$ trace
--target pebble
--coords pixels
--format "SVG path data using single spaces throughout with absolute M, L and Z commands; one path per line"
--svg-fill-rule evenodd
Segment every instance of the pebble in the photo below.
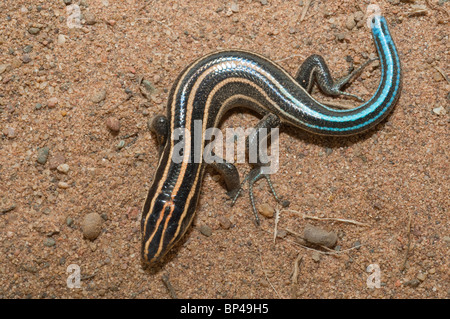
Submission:
M 47 102 L 47 104 L 49 108 L 54 108 L 58 103 L 58 99 L 57 97 L 54 97 L 50 98 Z
M 230 7 L 231 11 L 234 13 L 240 12 L 239 11 L 239 5 L 236 3 L 232 3 Z
M 224 229 L 229 229 L 231 226 L 231 221 L 227 218 L 223 216 L 219 216 L 218 219 L 220 226 Z
M 32 61 L 31 57 L 27 54 L 24 54 L 21 58 L 22 62 L 24 63 L 28 63 Z
M 96 213 L 88 213 L 84 218 L 81 226 L 83 234 L 84 237 L 90 240 L 94 240 L 95 239 L 99 236 L 101 232 L 102 222 L 103 221 L 100 215 Z
M 70 168 L 68 164 L 64 163 L 65 164 L 61 164 L 57 166 L 57 171 L 64 174 L 67 174 Z
M 48 238 L 44 239 L 44 242 L 43 242 L 45 246 L 50 247 L 54 246 L 56 243 L 54 239 L 52 238 Z
M 212 228 L 209 226 L 204 224 L 199 227 L 199 230 L 204 236 L 209 237 L 212 235 Z
M 1 64 L 0 67 L 0 74 L 4 73 L 10 66 L 9 64 Z
M 330 248 L 334 247 L 336 245 L 338 237 L 336 233 L 332 232 L 329 232 L 322 229 L 314 226 L 310 224 L 307 224 L 304 229 L 303 236 L 303 237 L 307 242 L 318 245 L 324 246 Z
M 125 142 L 124 140 L 120 140 L 118 144 L 117 143 L 116 148 L 120 150 L 121 149 L 125 146 Z
M 91 101 L 94 103 L 99 103 L 106 99 L 106 90 L 103 89 L 95 93 L 91 96 Z
M 120 120 L 115 117 L 108 117 L 106 121 L 106 125 L 110 131 L 117 133 L 120 129 Z
M 32 51 L 33 47 L 32 45 L 27 45 L 23 48 L 23 52 L 26 53 L 30 53 Z
M 58 187 L 62 189 L 66 189 L 69 188 L 69 184 L 66 182 L 61 181 L 59 182 L 58 183 Z
M 268 3 L 268 1 L 266 0 L 260 0 L 261 5 L 267 5 Z
M 10 127 L 6 127 L 3 131 L 3 133 L 6 137 L 11 139 L 15 138 L 16 134 L 14 128 Z
M 316 251 L 313 252 L 311 257 L 314 262 L 319 262 L 321 258 L 320 253 Z
M 67 5 L 71 5 L 72 4 L 72 0 L 64 0 L 64 4 Z
M 33 35 L 37 35 L 40 31 L 41 29 L 37 27 L 32 27 L 28 29 L 28 32 Z
M 347 17 L 345 25 L 348 30 L 352 30 L 356 26 L 356 22 L 354 18 L 353 14 L 352 14 Z
M 258 205 L 257 209 L 260 214 L 268 218 L 272 218 L 274 216 L 275 210 L 273 207 L 266 203 L 260 205 Z
M 59 165 L 64 164 L 66 160 L 64 155 L 60 153 L 53 154 L 49 161 L 49 166 L 50 170 L 56 170 Z
M 420 273 L 417 275 L 417 279 L 421 281 L 422 283 L 426 278 L 426 274 L 422 273 Z
M 156 89 L 152 83 L 148 80 L 144 80 L 142 81 L 142 85 L 140 88 L 141 93 L 143 94 L 145 98 L 149 99 L 151 95 L 155 93 L 156 91 Z
M 37 161 L 38 163 L 44 165 L 47 161 L 49 153 L 49 148 L 47 147 L 43 147 L 39 149 L 38 148 L 38 152 Z
M 57 43 L 61 45 L 65 43 L 66 42 L 66 38 L 65 35 L 61 34 L 59 34 L 57 38 Z
M 88 25 L 93 25 L 97 23 L 95 16 L 95 15 L 88 11 L 86 11 L 83 15 L 85 20 L 85 24 Z
M 440 107 L 433 108 L 433 112 L 438 115 L 442 115 L 446 114 L 446 111 L 444 107 L 442 106 L 438 106 Z
M 71 217 L 67 217 L 66 220 L 66 224 L 67 226 L 71 226 L 73 223 L 73 219 Z
M 421 282 L 417 279 L 415 278 L 413 279 L 403 283 L 404 286 L 408 286 L 414 288 L 416 288 L 420 283 Z

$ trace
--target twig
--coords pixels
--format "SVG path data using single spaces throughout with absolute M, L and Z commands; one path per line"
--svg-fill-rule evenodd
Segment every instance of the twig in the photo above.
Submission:
M 15 204 L 11 205 L 12 206 L 6 208 L 0 209 L 0 214 L 4 214 L 9 212 L 15 209 L 16 208 L 16 204 Z
M 303 59 L 305 59 L 305 57 L 304 56 L 299 54 L 294 54 L 296 55 L 290 55 L 290 56 L 274 61 L 278 63 L 286 60 L 291 59 L 295 57 L 299 57 Z
M 400 270 L 402 271 L 406 268 L 406 264 L 409 256 L 411 244 L 411 226 L 412 216 L 410 212 L 407 228 L 407 235 L 408 241 L 405 256 L 404 261 Z
M 437 66 L 433 67 L 439 72 L 448 83 L 450 83 L 450 81 L 448 77 L 444 72 L 442 69 Z
M 337 251 L 330 249 L 326 247 L 322 246 L 320 246 L 328 251 L 324 251 L 326 252 L 310 247 L 306 246 L 295 241 L 284 238 L 284 240 L 285 240 L 301 247 L 307 250 L 317 251 L 319 253 L 327 255 L 339 255 L 343 253 L 347 252 L 351 250 L 357 249 L 363 246 L 363 244 L 346 249 Z M 287 228 L 285 228 L 286 231 L 291 234 L 301 239 L 303 239 L 302 235 L 291 230 Z M 270 231 L 266 230 L 264 231 L 266 231 L 270 233 Z
M 268 277 L 265 269 L 264 266 L 262 258 L 262 255 L 258 247 L 257 249 L 258 251 L 261 264 L 261 267 L 265 276 L 266 281 L 267 281 L 280 299 L 282 298 L 278 292 L 275 288 L 270 281 Z
M 162 278 L 161 278 L 169 293 L 172 299 L 178 299 L 178 298 L 174 289 L 169 279 L 168 275 L 163 275 Z
M 348 223 L 360 226 L 369 227 L 370 225 L 360 222 L 354 220 L 337 218 L 323 218 L 307 215 L 294 210 L 285 209 L 282 211 L 286 211 L 295 213 L 302 216 L 305 219 L 310 219 L 324 221 L 336 221 L 346 223 Z
M 450 16 L 449 12 L 444 8 L 440 7 L 436 7 L 429 2 L 429 0 L 425 0 L 426 4 L 433 10 L 438 10 L 445 13 L 448 16 Z
M 280 210 L 278 209 L 276 209 L 275 215 L 275 219 L 274 234 L 273 241 L 275 244 L 277 233 L 278 235 L 278 224 L 280 216 Z
M 302 14 L 300 20 L 301 21 L 303 21 L 309 8 L 312 1 L 311 0 L 307 0 L 307 1 L 303 9 Z
M 291 281 L 293 282 L 291 283 L 297 284 L 298 282 L 298 278 L 300 265 L 303 259 L 303 256 L 299 255 L 301 254 L 299 253 L 294 263 L 294 267 Z

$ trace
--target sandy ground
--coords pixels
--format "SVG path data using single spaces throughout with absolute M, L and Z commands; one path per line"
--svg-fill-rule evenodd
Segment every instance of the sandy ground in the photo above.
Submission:
M 346 73 L 352 61 L 357 66 L 376 53 L 369 29 L 355 20 L 370 2 L 366 1 L 312 1 L 301 22 L 301 15 L 309 1 L 255 0 L 137 1 L 89 0 L 72 2 L 80 5 L 82 16 L 80 28 L 74 27 L 73 11 L 68 13 L 64 1 L 5 1 L 0 4 L 0 298 L 172 298 L 320 298 L 448 298 L 450 293 L 448 264 L 449 234 L 449 81 L 449 3 L 445 1 L 383 1 L 379 3 L 398 48 L 404 71 L 402 95 L 391 116 L 374 130 L 360 136 L 345 138 L 325 138 L 285 128 L 280 135 L 280 170 L 273 178 L 274 186 L 295 212 L 281 211 L 278 226 L 278 238 L 274 241 L 275 218 L 261 217 L 261 226 L 256 228 L 247 194 L 232 207 L 215 172 L 207 171 L 195 220 L 182 242 L 169 254 L 163 266 L 153 272 L 143 268 L 140 255 L 139 215 L 159 159 L 156 138 L 147 128 L 147 120 L 156 114 L 164 113 L 169 90 L 176 76 L 190 61 L 217 49 L 240 48 L 264 54 L 293 74 L 304 59 L 314 53 L 322 54 L 337 77 Z M 300 237 L 307 222 L 338 235 L 337 247 L 331 250 L 305 246 Z M 368 99 L 378 86 L 380 71 L 376 64 L 366 68 L 347 90 Z M 81 225 L 86 214 L 99 213 L 101 233 L 93 242 L 84 238 Z M 252 113 L 233 112 L 222 125 L 250 127 L 258 121 Z M 257 202 L 281 209 L 270 195 L 266 183 L 261 181 L 255 191 Z M 81 270 L 81 287 L 69 289 L 67 285 L 71 264 Z M 369 264 L 381 272 L 380 288 L 368 288 Z M 143 79 L 157 90 L 146 95 Z M 241 176 L 250 170 L 248 164 L 239 164 Z M 364 226 L 337 221 L 336 218 L 355 220 Z M 107 125 L 120 125 L 120 131 L 114 135 Z M 350 99 L 337 99 L 341 103 L 356 103 Z M 293 278 L 296 261 L 300 267 Z

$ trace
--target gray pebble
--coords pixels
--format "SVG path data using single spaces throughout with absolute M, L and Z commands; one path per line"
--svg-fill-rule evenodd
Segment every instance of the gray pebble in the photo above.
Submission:
M 24 54 L 21 59 L 23 63 L 28 63 L 32 61 L 31 57 L 27 54 Z
M 28 29 L 28 32 L 33 35 L 37 35 L 40 31 L 41 29 L 37 27 L 32 27 Z
M 70 227 L 70 225 L 71 227 L 73 223 L 73 219 L 71 217 L 67 217 L 66 221 L 66 225 Z
M 38 150 L 38 154 L 37 161 L 38 163 L 44 165 L 47 161 L 49 153 L 49 148 L 47 147 L 43 147 Z
M 199 229 L 202 234 L 207 237 L 210 237 L 212 235 L 212 231 L 211 227 L 210 227 L 207 225 L 201 225 Z
M 91 96 L 91 101 L 94 103 L 99 103 L 106 99 L 106 90 L 103 89 L 95 93 Z
M 56 243 L 54 239 L 52 238 L 46 238 L 44 241 L 44 245 L 48 247 L 51 247 L 55 245 Z
M 329 232 L 314 226 L 310 224 L 307 224 L 304 229 L 303 235 L 305 240 L 310 243 L 323 246 L 330 248 L 334 247 L 336 244 L 338 239 L 337 234 L 333 232 Z
M 31 45 L 27 45 L 23 48 L 23 52 L 25 53 L 29 53 L 33 50 L 33 46 Z
M 95 15 L 88 11 L 86 11 L 83 15 L 83 16 L 85 20 L 86 25 L 93 25 L 97 23 L 95 16 Z
M 421 282 L 417 279 L 415 278 L 413 279 L 403 283 L 404 286 L 408 286 L 414 288 L 416 288 L 420 283 Z
M 71 5 L 72 4 L 72 0 L 63 0 L 64 4 L 67 5 Z
M 346 22 L 345 24 L 347 29 L 350 30 L 351 30 L 356 26 L 356 22 L 354 18 L 353 14 L 352 14 L 347 17 Z
M 268 3 L 268 1 L 266 0 L 260 0 L 261 5 L 267 5 Z

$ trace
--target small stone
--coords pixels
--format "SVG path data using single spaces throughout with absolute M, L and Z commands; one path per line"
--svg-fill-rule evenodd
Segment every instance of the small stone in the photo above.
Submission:
M 430 268 L 432 269 L 429 269 L 428 273 L 431 274 L 431 275 L 436 273 L 436 269 L 434 268 Z
M 450 245 L 450 236 L 445 236 L 441 239 L 448 245 Z
M 54 246 L 56 243 L 54 239 L 52 238 L 45 238 L 43 243 L 44 243 L 45 246 L 50 247 Z
M 66 225 L 70 227 L 73 223 L 73 219 L 71 217 L 67 217 L 66 220 Z
M 227 218 L 223 216 L 219 216 L 218 219 L 220 226 L 224 229 L 229 229 L 231 226 L 231 221 Z
M 25 64 L 30 62 L 32 61 L 31 57 L 27 54 L 24 54 L 21 59 L 24 64 L 25 62 Z
M 0 65 L 0 75 L 6 71 L 10 66 L 9 64 L 4 64 Z
M 38 149 L 38 153 L 37 160 L 38 163 L 44 165 L 47 161 L 49 153 L 49 149 L 48 147 L 45 147 Z
M 47 104 L 49 108 L 54 108 L 58 103 L 58 99 L 57 97 L 54 97 L 50 98 L 47 102 Z
M 40 31 L 41 29 L 37 27 L 32 27 L 28 29 L 28 32 L 33 35 L 37 35 Z
M 57 171 L 64 174 L 67 174 L 70 168 L 68 164 L 64 163 L 65 164 L 61 164 L 57 166 Z
M 308 242 L 312 244 L 324 246 L 330 248 L 334 247 L 336 245 L 338 237 L 336 233 L 332 232 L 329 232 L 322 229 L 314 226 L 310 224 L 307 224 L 304 229 L 303 236 L 304 239 Z
M 260 0 L 261 5 L 267 5 L 268 3 L 268 1 L 266 0 Z
M 272 218 L 274 216 L 275 210 L 273 207 L 266 203 L 262 204 L 257 207 L 259 213 L 264 216 L 268 218 Z
M 94 103 L 99 103 L 106 99 L 106 90 L 103 89 L 95 93 L 91 96 L 91 101 Z
M 81 226 L 83 234 L 84 237 L 90 240 L 94 240 L 95 239 L 99 236 L 101 232 L 102 222 L 103 221 L 100 215 L 96 213 L 89 213 L 91 214 L 87 214 L 84 218 Z
M 230 7 L 230 10 L 234 13 L 240 12 L 239 11 L 239 6 L 238 4 L 233 2 Z
M 60 45 L 64 44 L 66 42 L 66 38 L 65 35 L 61 34 L 59 34 L 57 38 L 57 43 Z
M 414 288 L 416 288 L 420 283 L 421 282 L 417 279 L 415 278 L 413 279 L 403 283 L 404 286 L 408 286 Z
M 353 15 L 352 14 L 347 17 L 346 22 L 345 24 L 347 29 L 350 30 L 351 30 L 356 26 L 356 22 Z
M 315 262 L 319 262 L 321 258 L 320 253 L 316 251 L 314 251 L 311 256 L 312 260 Z
M 30 53 L 32 51 L 33 47 L 32 45 L 27 45 L 23 48 L 23 52 L 26 53 Z
M 422 282 L 426 279 L 426 274 L 422 273 L 419 273 L 416 278 Z
M 108 117 L 106 121 L 106 125 L 110 131 L 117 133 L 120 129 L 120 120 L 115 117 Z
M 72 4 L 72 0 L 63 0 L 64 4 L 67 5 L 71 5 Z
M 156 89 L 152 83 L 148 80 L 143 80 L 140 88 L 140 92 L 143 94 L 146 99 L 150 99 L 151 95 L 155 93 L 156 91 Z
M 69 188 L 69 184 L 66 182 L 61 181 L 59 182 L 58 183 L 58 187 L 62 189 L 66 189 Z
M 199 227 L 199 230 L 204 236 L 209 237 L 212 235 L 212 228 L 209 226 L 204 224 Z
M 437 114 L 438 115 L 442 115 L 446 114 L 446 111 L 444 107 L 442 106 L 438 106 L 440 107 L 433 108 L 433 113 Z
M 117 143 L 116 148 L 120 150 L 121 149 L 125 146 L 125 142 L 124 140 L 120 140 L 118 144 Z
M 59 165 L 64 164 L 66 160 L 64 155 L 60 153 L 53 154 L 49 161 L 49 166 L 50 170 L 56 170 Z
M 97 23 L 95 16 L 95 15 L 88 11 L 86 11 L 83 15 L 85 20 L 85 24 L 88 25 L 93 25 Z
M 11 139 L 15 138 L 16 134 L 14 128 L 10 127 L 6 127 L 3 131 L 3 133 L 6 137 Z

